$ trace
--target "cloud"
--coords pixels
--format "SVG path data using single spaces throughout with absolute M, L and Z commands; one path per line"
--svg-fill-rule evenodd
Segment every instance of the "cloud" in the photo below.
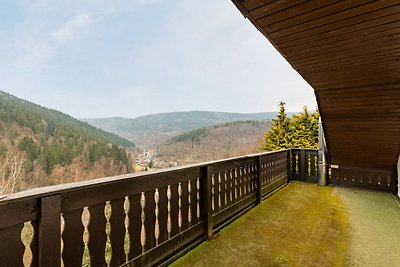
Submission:
M 34 42 L 33 40 L 32 42 L 26 43 L 25 43 L 24 47 L 24 51 L 21 55 L 16 58 L 15 63 L 18 67 L 23 68 L 32 68 L 30 67 L 36 68 L 42 64 L 42 62 L 46 61 L 49 56 L 52 52 L 51 48 Z
M 0 69 L 0 84 L 11 93 L 79 117 L 123 116 L 130 117 L 151 113 L 179 110 L 210 110 L 244 112 L 258 112 L 277 109 L 279 100 L 286 100 L 288 111 L 300 110 L 305 103 L 311 109 L 315 105 L 313 91 L 255 28 L 249 21 L 245 19 L 230 1 L 196 0 L 171 1 L 159 0 L 92 0 L 84 1 L 78 0 L 64 1 L 38 0 L 33 4 L 26 0 L 18 0 L 23 2 L 24 12 L 20 12 L 23 16 L 15 18 L 13 28 L 2 34 L 0 57 L 4 67 Z M 103 96 L 92 101 L 94 94 Z M 209 101 L 211 96 L 216 101 Z
M 70 40 L 74 38 L 78 35 L 83 32 L 87 29 L 94 23 L 94 19 L 92 15 L 88 13 L 85 13 L 77 15 L 62 25 L 55 31 L 51 33 L 53 40 L 59 43 L 63 44 Z

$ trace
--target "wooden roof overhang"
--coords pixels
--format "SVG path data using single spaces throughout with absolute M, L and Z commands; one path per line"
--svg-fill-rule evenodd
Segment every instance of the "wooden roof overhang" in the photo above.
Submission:
M 400 152 L 400 4 L 398 0 L 363 1 L 355 0 L 350 1 L 288 0 L 275 1 L 267 0 L 232 0 L 238 8 L 274 46 L 292 66 L 314 89 L 323 123 L 331 164 L 349 166 L 394 169 Z

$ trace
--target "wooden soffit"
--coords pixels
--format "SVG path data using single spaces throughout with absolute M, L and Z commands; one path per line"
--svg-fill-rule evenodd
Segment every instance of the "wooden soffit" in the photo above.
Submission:
M 400 4 L 398 0 L 363 1 L 355 0 L 350 1 L 284 0 L 279 1 L 259 0 L 232 0 L 237 7 L 274 46 L 282 55 L 314 89 L 324 126 L 327 144 L 332 164 L 386 168 L 394 168 L 400 153 Z

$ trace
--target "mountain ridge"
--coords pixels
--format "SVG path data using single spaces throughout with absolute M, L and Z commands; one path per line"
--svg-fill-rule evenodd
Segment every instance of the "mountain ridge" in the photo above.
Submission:
M 124 137 L 140 146 L 147 147 L 156 147 L 159 143 L 184 132 L 221 123 L 252 120 L 268 122 L 277 116 L 277 112 L 247 113 L 216 112 L 212 111 L 180 111 L 176 112 L 160 113 L 141 116 L 134 118 L 125 118 L 121 117 L 81 119 L 94 126 Z M 288 113 L 289 115 L 295 113 Z

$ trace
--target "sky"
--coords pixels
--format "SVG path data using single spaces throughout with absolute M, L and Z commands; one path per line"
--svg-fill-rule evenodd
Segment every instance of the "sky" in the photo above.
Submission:
M 1 0 L 0 8 L 0 90 L 49 108 L 56 109 L 78 118 L 123 117 L 134 118 L 142 115 L 166 112 L 197 110 L 249 113 L 277 111 L 279 101 L 285 101 L 287 111 L 300 111 L 305 104 L 312 110 L 316 105 L 313 90 L 250 22 L 244 18 L 230 0 L 112 0 L 17 0 L 9 1 Z

